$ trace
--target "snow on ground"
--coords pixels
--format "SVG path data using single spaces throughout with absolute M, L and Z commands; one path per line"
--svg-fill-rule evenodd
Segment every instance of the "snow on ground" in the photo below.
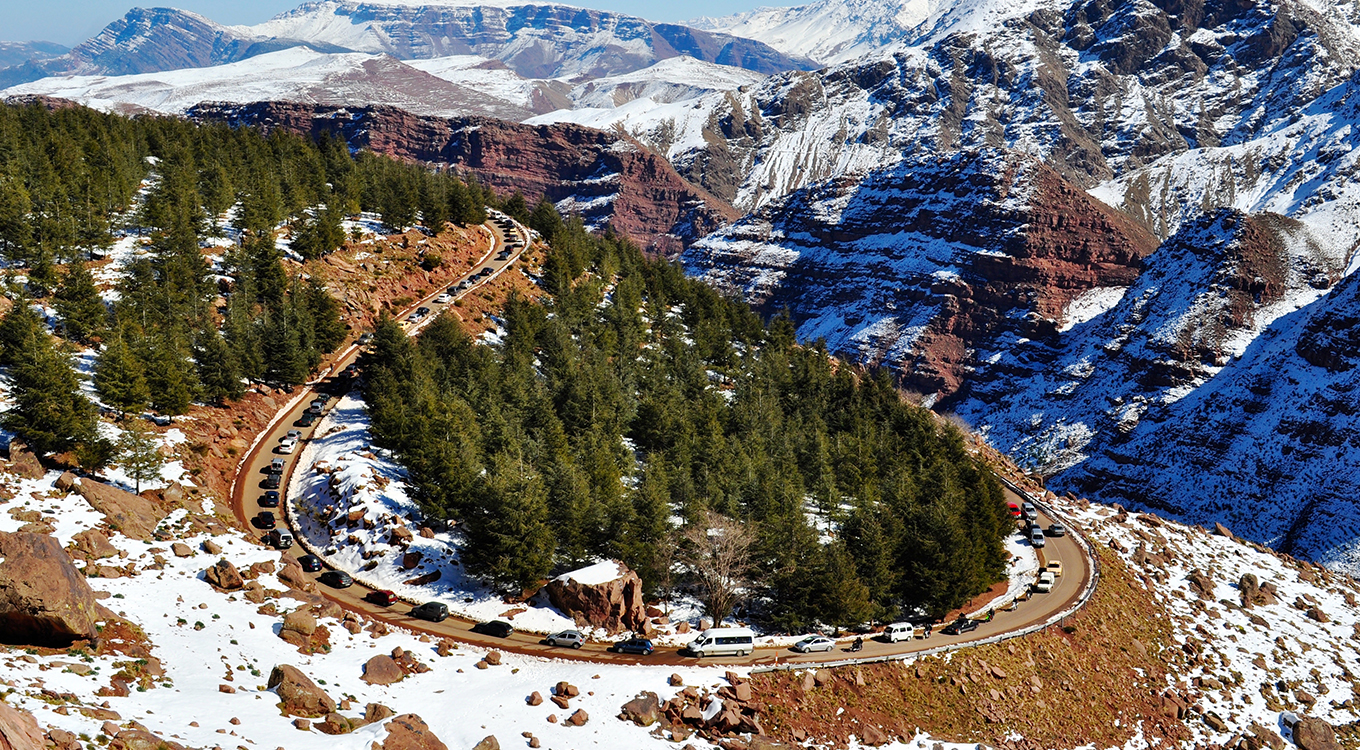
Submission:
M 547 747 L 671 747 L 613 715 L 640 690 L 652 690 L 667 699 L 680 689 L 666 684 L 671 672 L 679 673 L 687 684 L 717 686 L 727 668 L 617 666 L 505 655 L 501 666 L 480 670 L 472 668 L 486 652 L 463 645 L 446 658 L 435 655 L 434 644 L 402 631 L 375 638 L 367 631 L 353 636 L 334 619 L 324 619 L 333 647 L 330 653 L 303 655 L 276 636 L 282 622 L 239 596 L 216 593 L 200 576 L 218 557 L 200 553 L 188 558 L 174 558 L 166 544 L 144 543 L 115 534 L 112 541 L 141 572 L 132 578 L 88 580 L 94 589 L 111 595 L 101 603 L 142 628 L 166 671 L 155 687 L 123 697 L 96 696 L 128 657 L 25 654 L 17 649 L 0 652 L 4 679 L 16 688 L 6 702 L 34 713 L 40 724 L 90 736 L 100 735 L 102 721 L 74 711 L 57 714 L 58 705 L 40 694 L 40 689 L 71 693 L 91 707 L 106 703 L 123 721 L 136 720 L 161 737 L 200 747 L 235 745 L 333 750 L 337 739 L 315 731 L 299 731 L 277 710 L 277 697 L 264 689 L 270 670 L 279 663 L 297 666 L 337 701 L 349 696 L 355 707 L 342 713 L 355 718 L 369 701 L 385 704 L 399 713 L 414 712 L 450 747 L 470 747 L 489 734 L 511 743 L 521 731 L 533 731 Z M 56 537 L 66 544 L 80 530 L 95 526 L 102 518 L 77 497 L 62 498 L 52 487 L 56 472 L 41 479 L 19 481 L 11 507 L 39 508 L 55 516 Z M 360 680 L 364 661 L 400 646 L 433 669 L 390 686 L 370 686 Z M 545 694 L 561 679 L 582 689 L 571 710 L 583 707 L 593 718 L 582 728 L 546 722 L 548 714 L 569 715 L 549 703 L 531 708 L 523 698 L 535 690 Z M 277 559 L 277 554 L 234 533 L 216 536 L 187 536 L 182 541 L 196 549 L 209 538 L 222 546 L 222 556 L 240 568 Z M 380 725 L 362 728 L 341 741 L 343 747 L 365 747 L 387 735 Z M 0 513 L 0 531 L 12 531 L 23 525 L 7 513 Z M 266 589 L 285 589 L 271 573 L 257 578 Z M 281 613 L 294 608 L 297 603 L 283 597 L 274 601 Z M 219 684 L 235 687 L 236 693 L 219 693 Z

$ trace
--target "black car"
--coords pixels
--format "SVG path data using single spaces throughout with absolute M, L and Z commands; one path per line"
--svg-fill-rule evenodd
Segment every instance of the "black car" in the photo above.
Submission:
M 412 609 L 410 615 L 413 617 L 426 620 L 433 622 L 441 622 L 449 616 L 448 606 L 441 602 L 427 602 Z
M 654 650 L 654 645 L 650 640 L 643 638 L 631 637 L 614 644 L 610 649 L 616 653 L 627 653 L 643 655 L 650 655 Z
M 268 490 L 278 490 L 280 486 L 280 475 L 271 473 L 265 477 L 261 484 L 261 488 Z
M 961 617 L 943 628 L 943 633 L 947 635 L 959 635 L 976 629 L 980 626 L 978 621 L 969 619 L 965 617 Z
M 1054 537 L 1062 537 L 1066 535 L 1065 527 L 1057 523 L 1052 523 L 1045 532 L 1046 535 Z
M 311 412 L 305 412 L 295 423 L 296 426 L 303 427 L 309 427 L 314 424 L 317 418 L 317 415 Z
M 276 526 L 276 520 L 274 514 L 269 511 L 262 511 L 255 517 L 255 524 L 258 528 L 265 529 L 274 529 Z
M 280 496 L 278 490 L 271 490 L 263 493 L 258 500 L 258 505 L 263 508 L 275 508 L 279 506 L 280 502 Z
M 301 567 L 304 572 L 316 572 L 322 570 L 322 561 L 315 555 L 308 554 L 299 557 L 298 560 Z
M 471 628 L 472 632 L 502 638 L 507 638 L 513 633 L 514 627 L 509 623 L 504 621 L 497 620 L 486 622 L 478 623 Z
M 432 310 L 428 307 L 421 306 L 416 310 L 417 314 L 423 317 L 428 315 Z
M 323 583 L 334 588 L 347 588 L 353 585 L 353 579 L 349 574 L 342 571 L 330 570 L 323 573 L 319 576 L 319 580 Z

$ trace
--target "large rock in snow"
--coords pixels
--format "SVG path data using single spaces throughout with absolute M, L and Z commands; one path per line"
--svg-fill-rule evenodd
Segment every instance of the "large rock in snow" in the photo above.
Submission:
M 401 714 L 386 724 L 388 735 L 381 746 L 382 750 L 447 750 L 447 746 L 434 735 L 424 721 L 417 714 Z
M 141 540 L 150 540 L 156 528 L 164 516 L 151 501 L 120 489 L 86 478 L 81 478 L 71 487 L 79 494 L 96 510 L 105 515 L 110 526 L 127 536 Z
M 620 563 L 608 561 L 565 574 L 549 582 L 546 588 L 550 600 L 555 607 L 574 618 L 578 623 L 605 629 L 612 633 L 624 630 L 640 630 L 646 621 L 642 592 L 642 582 L 636 574 Z
M 7 750 L 43 750 L 46 746 L 42 733 L 34 717 L 27 712 L 10 706 L 4 701 L 0 701 L 0 748 Z
M 280 699 L 280 707 L 286 715 L 309 717 L 321 717 L 336 710 L 336 703 L 301 671 L 290 665 L 276 665 L 271 673 L 267 687 L 275 690 Z
M 97 606 L 93 592 L 56 539 L 46 534 L 16 533 L 0 533 L 0 641 L 11 644 L 63 647 L 82 639 L 94 640 L 98 635 L 95 625 Z

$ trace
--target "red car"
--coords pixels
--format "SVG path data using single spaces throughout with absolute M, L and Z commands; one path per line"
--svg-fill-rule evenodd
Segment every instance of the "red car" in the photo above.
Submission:
M 395 593 L 389 590 L 377 590 L 369 592 L 365 597 L 365 601 L 381 606 L 390 606 L 398 602 L 398 598 Z
M 1015 518 L 1019 518 L 1021 515 L 1021 510 L 1020 506 L 1014 503 L 1009 503 L 1008 507 L 1011 517 Z

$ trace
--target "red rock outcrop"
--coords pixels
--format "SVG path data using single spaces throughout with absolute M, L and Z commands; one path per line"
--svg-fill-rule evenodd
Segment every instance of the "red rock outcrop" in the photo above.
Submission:
M 619 563 L 617 576 L 605 581 L 596 581 L 592 575 L 583 582 L 570 573 L 552 580 L 545 586 L 551 603 L 564 613 L 570 615 L 580 624 L 606 629 L 610 633 L 641 629 L 646 621 L 642 592 L 642 582 L 636 573 Z M 594 570 L 600 566 L 592 566 L 589 570 Z
M 0 641 L 11 644 L 64 647 L 77 640 L 97 638 L 96 622 L 98 610 L 93 592 L 55 537 L 40 534 L 0 532 Z
M 395 717 L 385 725 L 388 733 L 381 746 L 382 750 L 447 750 L 447 746 L 435 736 L 426 723 L 417 714 L 403 714 Z
M 531 203 L 543 196 L 579 213 L 590 225 L 610 227 L 652 251 L 673 254 L 697 239 L 737 218 L 738 212 L 725 202 L 681 178 L 668 161 L 627 136 L 572 124 L 528 125 L 477 117 L 447 119 L 417 116 L 391 107 L 340 108 L 276 102 L 245 105 L 203 104 L 189 112 L 192 117 L 304 133 L 338 132 L 355 148 L 362 148 L 401 159 L 448 167 L 475 174 L 480 181 L 502 193 L 521 192 Z
M 84 477 L 71 487 L 96 510 L 105 515 L 110 526 L 127 536 L 141 540 L 151 540 L 155 529 L 165 515 L 150 500 L 103 483 Z
M 0 700 L 0 750 L 44 750 L 46 743 L 34 717 L 28 712 L 13 707 Z
M 320 717 L 336 710 L 336 703 L 308 677 L 292 665 L 276 665 L 271 673 L 267 685 L 268 689 L 275 690 L 280 699 L 280 707 L 286 715 L 309 717 Z

